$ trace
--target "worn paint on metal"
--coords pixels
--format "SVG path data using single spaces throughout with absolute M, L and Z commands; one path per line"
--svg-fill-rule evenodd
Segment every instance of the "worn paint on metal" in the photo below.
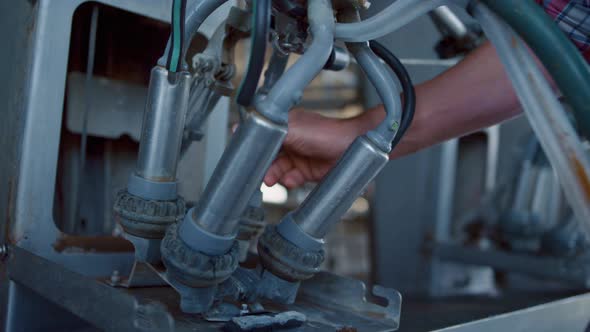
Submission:
M 583 165 L 579 159 L 575 155 L 571 155 L 570 158 L 576 175 L 578 179 L 585 196 L 586 202 L 590 204 L 590 179 Z

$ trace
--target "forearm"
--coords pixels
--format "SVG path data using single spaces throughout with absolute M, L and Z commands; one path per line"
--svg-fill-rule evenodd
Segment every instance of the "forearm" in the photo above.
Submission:
M 391 157 L 397 157 L 408 154 L 451 138 L 457 137 L 500 122 L 519 114 L 519 104 L 510 82 L 492 45 L 487 43 L 466 57 L 463 61 L 432 80 L 416 86 L 417 105 L 414 120 L 406 135 L 392 153 Z M 360 127 L 364 130 L 372 128 L 383 119 L 383 107 L 377 107 L 365 113 L 357 119 Z

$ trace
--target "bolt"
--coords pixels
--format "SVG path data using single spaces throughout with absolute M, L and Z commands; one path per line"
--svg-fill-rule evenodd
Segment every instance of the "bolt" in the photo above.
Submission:
M 243 304 L 241 305 L 240 316 L 241 316 L 245 315 L 249 313 L 250 313 L 249 309 L 247 304 Z
M 0 259 L 3 260 L 7 258 L 9 253 L 8 246 L 6 244 L 2 244 L 1 246 L 0 244 Z
M 371 2 L 367 0 L 361 0 L 361 6 L 366 10 L 370 8 L 371 4 Z
M 120 275 L 118 270 L 114 270 L 110 278 L 111 284 L 116 285 L 118 285 L 121 279 Z

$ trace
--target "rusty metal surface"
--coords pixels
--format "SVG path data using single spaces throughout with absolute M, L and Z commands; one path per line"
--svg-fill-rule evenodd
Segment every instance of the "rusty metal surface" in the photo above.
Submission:
M 54 250 L 59 253 L 64 252 L 133 252 L 133 245 L 128 241 L 122 237 L 106 236 L 77 236 L 65 234 L 61 234 L 61 236 L 57 239 L 53 245 Z

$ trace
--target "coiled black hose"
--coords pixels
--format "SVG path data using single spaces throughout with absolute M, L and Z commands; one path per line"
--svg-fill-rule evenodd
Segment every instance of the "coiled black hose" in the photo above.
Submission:
M 399 59 L 389 50 L 377 41 L 370 41 L 369 45 L 372 51 L 389 66 L 397 77 L 401 85 L 403 92 L 403 101 L 404 103 L 400 127 L 392 143 L 392 149 L 395 148 L 410 126 L 414 117 L 416 105 L 416 99 L 415 90 L 408 72 Z
M 252 103 L 264 65 L 264 61 L 266 50 L 266 45 L 271 22 L 271 0 L 256 0 L 252 2 L 253 8 L 253 22 L 251 34 L 251 48 L 249 62 L 246 73 L 241 83 L 236 100 L 239 105 L 247 107 Z

